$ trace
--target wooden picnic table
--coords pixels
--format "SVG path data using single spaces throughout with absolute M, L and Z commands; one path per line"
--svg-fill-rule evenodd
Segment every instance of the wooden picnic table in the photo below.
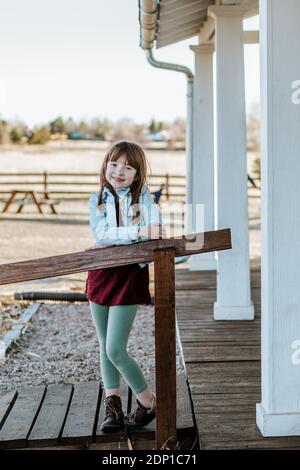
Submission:
M 7 212 L 10 206 L 14 203 L 18 204 L 18 209 L 17 207 L 16 213 L 21 213 L 22 209 L 27 202 L 31 200 L 41 214 L 44 214 L 42 207 L 44 205 L 48 205 L 50 208 L 53 214 L 57 214 L 55 207 L 58 201 L 51 200 L 47 192 L 42 192 L 42 200 L 40 196 L 41 192 L 30 190 L 23 190 L 12 190 L 9 197 L 5 203 L 4 208 L 3 206 L 2 213 Z M 18 200 L 16 199 L 18 195 L 22 195 L 21 199 Z

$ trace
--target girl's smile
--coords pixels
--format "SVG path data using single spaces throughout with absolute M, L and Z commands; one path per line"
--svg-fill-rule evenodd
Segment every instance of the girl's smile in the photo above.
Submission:
M 133 183 L 137 170 L 131 166 L 126 162 L 126 156 L 121 156 L 118 160 L 114 161 L 109 161 L 107 165 L 105 176 L 106 179 L 115 189 L 120 188 L 127 188 Z

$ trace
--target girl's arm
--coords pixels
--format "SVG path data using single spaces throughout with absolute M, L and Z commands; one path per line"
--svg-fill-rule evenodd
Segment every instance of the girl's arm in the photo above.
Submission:
M 100 212 L 97 208 L 98 198 L 98 194 L 94 192 L 91 196 L 89 200 L 90 222 L 91 231 L 96 244 L 103 245 L 115 245 L 128 244 L 139 240 L 138 234 L 139 226 L 137 225 L 126 226 L 116 227 L 112 227 L 108 226 L 105 212 Z

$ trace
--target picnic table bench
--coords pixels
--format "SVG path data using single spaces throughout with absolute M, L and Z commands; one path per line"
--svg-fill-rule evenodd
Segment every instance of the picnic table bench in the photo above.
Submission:
M 59 201 L 50 198 L 47 192 L 42 192 L 31 190 L 23 189 L 25 190 L 20 190 L 12 189 L 7 200 L 4 200 L 5 204 L 2 210 L 2 214 L 3 213 L 7 212 L 10 206 L 15 202 L 18 206 L 16 213 L 21 213 L 22 210 L 25 204 L 32 203 L 37 207 L 39 213 L 43 214 L 42 206 L 49 206 L 53 214 L 57 214 L 55 207 L 59 202 Z M 21 196 L 18 200 L 17 196 Z

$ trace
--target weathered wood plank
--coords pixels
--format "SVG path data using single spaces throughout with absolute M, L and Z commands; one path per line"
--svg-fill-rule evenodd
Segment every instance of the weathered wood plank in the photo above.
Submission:
M 73 388 L 71 384 L 52 384 L 47 386 L 46 394 L 43 403 L 33 427 L 27 440 L 28 447 L 38 447 L 58 445 L 60 436 L 64 423 L 70 402 Z
M 177 375 L 177 423 L 178 437 L 191 436 L 195 433 L 195 429 L 192 414 L 190 399 L 186 378 L 184 374 L 182 373 Z
M 206 415 L 205 422 L 196 415 L 200 438 L 200 443 L 202 449 L 254 449 L 279 449 L 282 447 L 288 447 L 292 446 L 300 448 L 300 436 L 291 437 L 263 438 L 255 422 L 255 412 L 251 417 L 244 413 L 239 413 L 239 419 L 233 418 L 227 415 L 222 415 L 215 418 Z
M 128 450 L 128 444 L 126 440 L 120 442 L 116 441 L 101 443 L 93 443 L 86 445 L 82 444 L 70 445 L 61 445 L 53 447 L 54 446 L 44 447 L 34 447 L 34 451 L 39 450 L 48 451 L 46 450 L 56 451 L 54 452 L 60 451 L 73 450 L 71 451 L 78 450 L 84 450 L 82 451 L 91 450 L 96 450 L 107 451 L 111 450 L 115 451 L 122 450 Z M 32 451 L 32 449 L 26 448 L 20 450 L 27 450 Z M 75 457 L 76 459 L 76 454 Z
M 175 270 L 174 263 L 175 249 L 157 251 L 154 254 L 155 286 L 155 354 L 156 376 L 156 448 L 160 449 L 165 442 L 171 437 L 176 441 L 176 414 L 174 411 L 174 405 L 176 402 L 176 328 L 175 305 Z
M 195 362 L 199 363 L 206 362 L 214 362 L 227 360 L 225 362 L 236 361 L 255 361 L 260 360 L 261 353 L 259 344 L 255 345 L 233 344 L 229 346 L 223 343 L 216 345 L 206 345 L 195 343 L 184 343 L 184 358 L 186 363 L 191 362 Z
M 260 391 L 252 393 L 240 393 L 242 394 L 234 393 L 228 394 L 224 393 L 214 394 L 201 394 L 193 393 L 193 406 L 195 414 L 202 414 L 206 413 L 210 415 L 217 413 L 227 413 L 232 414 L 234 409 L 234 413 L 247 411 L 251 411 L 256 408 L 256 403 L 260 402 L 261 396 Z
M 194 234 L 188 234 L 184 237 L 177 237 L 170 239 L 162 239 L 133 243 L 125 246 L 109 246 L 56 256 L 36 259 L 14 263 L 5 264 L 0 266 L 0 285 L 50 277 L 63 275 L 112 266 L 119 266 L 144 262 L 150 262 L 154 260 L 154 254 L 155 250 L 162 249 L 174 248 L 176 256 L 231 249 L 231 240 L 230 229 L 222 229 L 224 230 L 213 231 Z
M 45 386 L 19 390 L 17 398 L 0 432 L 0 448 L 22 448 L 26 447 L 26 440 L 43 400 L 45 392 Z
M 203 273 L 198 271 L 199 281 L 193 272 L 191 281 L 185 289 L 184 283 L 190 276 L 189 271 L 184 269 L 179 272 L 181 290 L 176 292 L 176 302 L 177 316 L 182 346 L 199 434 L 201 449 L 300 449 L 300 437 L 264 438 L 257 427 L 255 413 L 256 403 L 260 403 L 260 363 L 259 359 L 260 351 L 260 272 L 251 272 L 252 292 L 252 299 L 254 298 L 256 319 L 250 322 L 214 322 L 213 317 L 213 300 L 214 293 L 210 286 L 215 288 L 214 274 L 202 279 Z M 202 288 L 206 281 L 206 287 Z
M 202 291 L 196 290 L 181 290 L 177 289 L 176 292 L 176 297 L 179 299 L 184 296 L 185 297 L 187 301 L 192 301 L 195 296 L 197 296 L 199 303 L 203 305 L 204 304 L 211 303 L 213 304 L 216 299 L 216 290 L 214 289 L 206 289 Z M 252 300 L 256 303 L 260 304 L 261 299 L 260 296 L 260 292 L 255 292 L 255 290 L 252 294 Z
M 247 333 L 240 333 L 238 337 L 233 333 L 227 333 L 222 331 L 218 332 L 214 332 L 210 334 L 204 334 L 198 331 L 190 333 L 185 336 L 184 343 L 192 342 L 194 343 L 196 341 L 205 343 L 209 342 L 216 343 L 226 343 L 224 342 L 243 344 L 247 345 L 252 344 L 259 344 L 259 340 L 257 334 L 250 332 L 247 336 Z
M 179 291 L 192 290 L 199 290 L 201 291 L 205 289 L 209 290 L 216 289 L 216 271 L 208 272 L 210 271 L 198 271 L 192 272 L 188 277 L 187 275 L 183 276 L 177 268 L 176 273 L 176 287 Z M 251 275 L 251 285 L 252 289 L 260 289 L 261 283 L 260 275 L 254 275 L 256 276 Z
M 190 311 L 192 315 L 204 316 L 208 316 L 213 317 L 213 300 L 202 304 L 200 296 L 196 296 L 184 297 L 184 298 L 176 293 L 176 306 L 181 308 L 186 315 Z M 259 301 L 254 301 L 255 310 L 255 318 L 261 317 L 261 305 Z
M 0 397 L 0 429 L 1 429 L 14 404 L 17 398 L 18 393 L 16 389 L 15 391 L 10 392 Z
M 101 398 L 101 393 L 100 382 L 95 382 L 80 383 L 74 384 L 74 390 L 70 406 L 60 442 L 64 445 L 81 444 L 89 444 L 93 442 L 93 436 L 98 402 Z
M 260 377 L 260 361 L 252 361 L 246 364 L 243 362 L 234 362 L 236 363 L 222 361 L 224 362 L 219 362 L 203 364 L 199 367 L 195 364 L 190 364 L 189 369 L 190 375 L 196 378 L 198 377 L 200 380 L 207 377 L 211 379 L 217 380 L 221 377 L 225 376 L 230 377 L 238 377 L 242 374 L 248 377 Z M 198 374 L 200 369 L 200 375 Z
M 250 362 L 238 362 L 203 363 L 200 365 L 193 363 L 189 363 L 186 365 L 190 388 L 192 395 L 195 393 L 199 394 L 200 393 L 206 394 L 213 393 L 213 394 L 220 393 L 222 394 L 227 393 L 260 392 L 260 371 L 259 362 L 252 361 Z
M 229 324 L 227 328 L 226 327 L 225 322 L 213 321 L 208 322 L 210 323 L 205 323 L 200 320 L 191 320 L 189 325 L 188 322 L 179 322 L 181 327 L 181 332 L 186 330 L 191 332 L 198 331 L 205 333 L 214 333 L 222 331 L 235 334 L 253 332 L 259 333 L 260 329 L 260 323 L 249 322 L 242 324 L 233 324 Z
M 260 322 L 255 320 L 250 322 L 251 321 L 244 321 L 242 325 L 238 320 L 236 323 L 231 322 L 228 326 L 228 320 L 226 326 L 225 321 L 221 320 L 216 321 L 212 318 L 206 317 L 201 317 L 198 319 L 194 319 L 192 318 L 189 320 L 186 318 L 179 320 L 178 323 L 183 330 L 188 329 L 190 325 L 192 330 L 199 330 L 204 329 L 211 330 L 209 329 L 221 330 L 223 329 L 224 331 L 228 330 L 233 332 L 246 331 L 260 331 Z
M 134 450 L 155 450 L 155 441 L 154 439 L 148 440 L 145 439 L 141 440 L 137 439 L 133 439 L 131 442 L 132 448 Z
M 198 321 L 203 322 L 210 321 L 214 324 L 224 325 L 228 325 L 228 321 L 220 320 L 216 321 L 213 317 L 213 307 L 214 301 L 206 303 L 200 303 L 201 295 L 199 295 L 197 303 L 195 299 L 184 299 L 188 302 L 186 303 L 182 301 L 181 297 L 176 296 L 176 305 L 179 310 L 180 307 L 180 314 L 177 321 Z M 232 322 L 232 327 L 242 325 L 243 324 L 249 327 L 254 324 L 259 324 L 260 320 L 260 310 L 258 310 L 259 305 L 254 303 L 254 305 L 258 311 L 258 315 L 252 320 L 247 320 L 247 322 L 239 320 Z

